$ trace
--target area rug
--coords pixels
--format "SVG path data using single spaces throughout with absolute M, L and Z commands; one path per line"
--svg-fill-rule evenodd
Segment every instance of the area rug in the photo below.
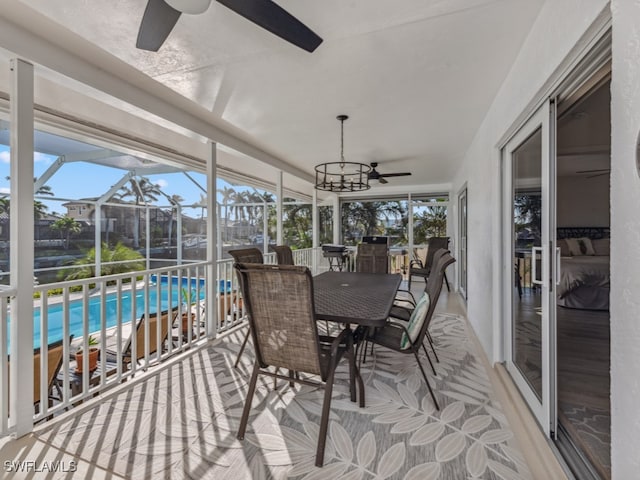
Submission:
M 611 436 L 610 426 L 611 422 L 610 411 L 590 406 L 570 404 L 566 402 L 560 402 L 559 412 L 561 423 L 569 433 L 571 438 L 587 457 L 603 479 L 611 479 L 611 460 L 610 456 Z
M 128 478 L 203 479 L 370 479 L 530 479 L 531 475 L 499 404 L 495 399 L 486 372 L 468 335 L 465 319 L 455 315 L 437 314 L 430 329 L 441 361 L 436 364 L 437 376 L 429 375 L 442 409 L 436 412 L 414 358 L 409 355 L 400 355 L 378 347 L 363 366 L 362 375 L 366 384 L 366 407 L 362 409 L 349 400 L 346 361 L 339 368 L 334 390 L 324 468 L 314 466 L 322 398 L 321 391 L 305 386 L 290 387 L 288 382 L 280 381 L 275 389 L 271 379 L 259 383 L 245 438 L 240 442 L 236 437 L 253 359 L 252 350 L 245 351 L 238 369 L 232 367 L 245 331 L 241 329 L 216 341 L 179 362 L 120 392 L 106 396 L 96 405 L 79 415 L 51 425 L 38 433 L 41 439 L 71 454 Z

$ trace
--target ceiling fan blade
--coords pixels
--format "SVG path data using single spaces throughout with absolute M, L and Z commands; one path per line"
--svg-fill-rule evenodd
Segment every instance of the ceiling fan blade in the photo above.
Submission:
M 412 174 L 409 172 L 403 172 L 401 173 L 394 173 L 380 174 L 381 177 L 394 177 L 405 176 L 409 176 Z
M 379 176 L 378 180 L 380 184 L 385 184 L 389 183 L 384 177 L 384 175 L 380 175 L 380 178 Z
M 301 22 L 271 0 L 217 0 L 218 2 L 247 19 L 285 40 L 309 52 L 313 52 L 323 41 L 320 37 Z
M 154 52 L 158 51 L 170 33 L 180 17 L 181 12 L 171 7 L 163 0 L 149 0 L 145 9 L 138 34 L 136 45 L 137 48 Z

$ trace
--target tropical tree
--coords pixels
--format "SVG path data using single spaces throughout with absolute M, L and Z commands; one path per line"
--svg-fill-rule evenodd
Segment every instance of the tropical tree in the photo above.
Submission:
M 101 276 L 144 270 L 145 266 L 144 257 L 138 252 L 118 242 L 112 249 L 106 243 L 102 243 L 101 254 Z M 71 280 L 95 277 L 95 247 L 88 251 L 84 257 L 75 261 L 72 265 L 80 268 L 67 269 L 63 270 L 60 275 L 66 280 Z
M 447 208 L 444 206 L 427 206 L 422 211 L 414 214 L 414 244 L 421 244 L 427 243 L 428 238 L 433 237 L 439 237 L 446 236 L 447 216 Z
M 133 197 L 136 205 L 142 205 L 157 201 L 159 195 L 163 194 L 160 185 L 152 183 L 147 177 L 134 177 L 126 184 L 114 195 L 121 199 Z M 139 248 L 140 213 L 140 208 L 134 208 L 133 248 Z
M 312 246 L 312 239 L 311 235 L 312 225 L 312 207 L 308 204 L 289 204 L 283 206 L 283 232 L 285 243 L 298 248 L 307 248 Z
M 384 220 L 387 224 L 392 220 L 403 220 L 406 216 L 406 209 L 402 201 L 356 201 L 354 202 L 345 202 L 342 206 L 342 218 L 343 240 L 344 244 L 353 244 L 360 240 L 363 236 L 370 236 L 383 235 L 388 232 Z
M 44 203 L 34 199 L 34 215 L 35 219 L 41 218 L 47 213 L 48 207 Z M 0 199 L 0 213 L 10 213 L 10 200 L 9 195 L 4 194 Z M 53 196 L 54 194 L 50 186 L 46 185 L 42 185 L 34 194 L 41 195 Z M 10 176 L 5 176 L 6 180 L 10 181 Z M 37 178 L 34 178 L 34 184 L 37 180 Z
M 82 228 L 80 224 L 73 217 L 65 216 L 60 218 L 51 224 L 50 228 L 55 231 L 59 231 L 61 236 L 64 240 L 64 249 L 68 251 L 70 244 L 70 239 L 71 235 L 77 234 L 81 232 Z
M 221 201 L 224 211 L 224 228 L 223 232 L 225 236 L 225 239 L 227 239 L 228 233 L 228 224 L 229 208 L 229 204 L 232 200 L 235 194 L 235 189 L 225 186 L 223 188 L 216 191 L 222 195 Z

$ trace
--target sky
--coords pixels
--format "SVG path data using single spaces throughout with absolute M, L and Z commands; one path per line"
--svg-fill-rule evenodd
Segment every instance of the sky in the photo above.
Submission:
M 82 162 L 73 162 L 62 166 L 47 182 L 56 197 L 70 199 L 95 198 L 106 192 L 125 175 L 126 171 L 120 169 Z M 182 205 L 196 204 L 200 202 L 204 192 L 182 173 L 173 173 L 147 176 L 151 182 L 159 185 L 168 196 L 178 195 L 184 199 Z M 10 160 L 9 147 L 5 145 L 0 145 L 0 195 L 9 193 L 10 181 L 6 179 L 10 174 Z M 34 157 L 34 177 L 39 177 L 55 162 L 56 156 L 36 153 Z M 61 205 L 65 202 L 49 200 L 46 196 L 40 199 L 48 208 L 48 213 L 55 213 L 62 214 L 66 213 L 66 208 Z M 190 176 L 206 189 L 206 175 L 189 171 Z M 186 214 L 192 216 L 200 216 L 200 208 L 182 210 Z M 232 185 L 219 178 L 216 185 L 218 189 Z M 158 204 L 162 206 L 168 205 L 167 199 L 160 198 Z M 238 191 L 254 189 L 248 187 L 232 187 Z M 221 194 L 217 193 L 218 202 L 221 198 Z

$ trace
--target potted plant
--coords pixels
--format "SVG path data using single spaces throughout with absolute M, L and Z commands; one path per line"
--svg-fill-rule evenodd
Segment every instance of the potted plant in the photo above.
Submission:
M 197 299 L 195 290 L 190 291 L 183 287 L 182 286 L 181 291 L 182 300 L 184 307 L 182 318 L 182 330 L 183 334 L 187 335 L 189 328 L 189 318 L 191 319 L 191 323 L 192 327 L 196 320 L 195 315 L 192 311 L 192 307 L 196 302 Z
M 99 356 L 98 342 L 94 336 L 90 335 L 88 339 L 89 355 L 89 371 L 92 372 L 97 368 L 98 354 Z M 76 363 L 76 373 L 82 373 L 83 369 L 83 355 L 84 353 L 82 349 L 80 349 L 75 353 Z

